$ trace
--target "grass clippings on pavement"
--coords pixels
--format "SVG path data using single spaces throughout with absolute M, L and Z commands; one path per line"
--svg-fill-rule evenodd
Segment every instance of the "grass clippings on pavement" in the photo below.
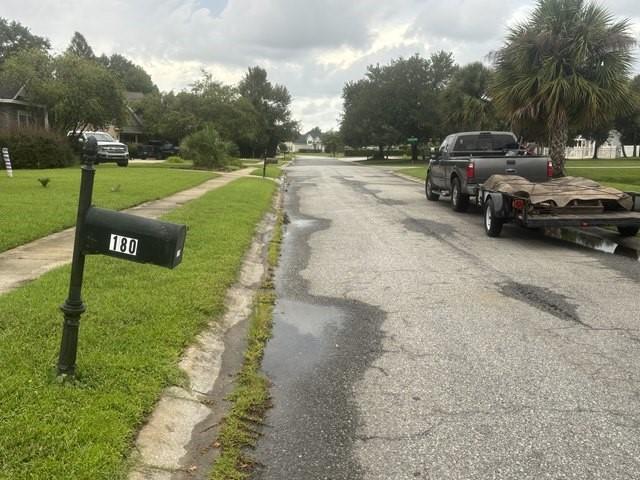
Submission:
M 37 170 L 16 170 L 12 179 L 0 173 L 0 252 L 74 225 L 76 219 L 81 171 L 79 167 L 72 168 Z M 123 168 L 110 165 L 100 165 L 96 167 L 93 203 L 98 206 L 117 210 L 127 208 L 151 200 L 158 199 L 197 185 L 217 176 L 211 172 L 151 167 L 141 167 Z M 43 188 L 38 179 L 45 177 L 49 179 L 48 188 Z
M 57 383 L 55 370 L 60 340 L 62 317 L 58 307 L 66 297 L 70 268 L 65 267 L 49 272 L 36 281 L 0 297 L 0 477 L 14 480 L 31 479 L 125 479 L 128 468 L 128 457 L 138 430 L 150 413 L 164 388 L 185 381 L 177 364 L 183 351 L 210 320 L 223 314 L 226 291 L 235 282 L 245 252 L 251 243 L 257 223 L 271 207 L 276 183 L 244 178 L 208 193 L 165 216 L 166 220 L 188 224 L 188 231 L 183 263 L 174 270 L 99 256 L 87 257 L 83 295 L 87 308 L 80 325 L 77 376 L 75 382 Z
M 274 270 L 278 262 L 283 233 L 283 217 L 279 212 L 273 238 L 270 243 L 267 257 L 269 268 L 267 276 L 256 298 L 249 328 L 247 349 L 242 367 L 236 379 L 236 385 L 233 392 L 228 398 L 232 404 L 230 411 L 224 419 L 217 444 L 220 449 L 220 454 L 215 463 L 211 475 L 212 480 L 241 480 L 249 477 L 253 467 L 253 462 L 247 453 L 247 449 L 255 446 L 259 436 L 259 431 L 264 415 L 270 404 L 269 385 L 267 378 L 260 371 L 264 350 L 272 332 L 272 317 L 275 300 L 273 281 Z

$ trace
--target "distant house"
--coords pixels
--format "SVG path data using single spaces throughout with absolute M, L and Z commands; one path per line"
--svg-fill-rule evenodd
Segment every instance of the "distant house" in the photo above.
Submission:
M 125 92 L 126 108 L 126 116 L 122 125 L 118 126 L 109 126 L 107 130 L 113 137 L 124 143 L 142 143 L 148 140 L 148 135 L 146 131 L 141 117 L 135 111 L 131 105 L 143 98 L 144 94 L 140 92 L 130 92 Z
M 26 100 L 24 96 L 25 86 L 16 88 L 6 85 L 0 85 L 0 129 L 15 129 L 32 127 L 37 128 L 49 129 L 48 112 L 46 106 L 35 104 Z
M 320 135 L 322 135 L 320 131 L 317 127 L 306 133 L 301 135 L 296 139 L 292 142 L 286 142 L 287 146 L 291 152 L 297 152 L 301 150 L 312 150 L 322 152 L 324 148 Z

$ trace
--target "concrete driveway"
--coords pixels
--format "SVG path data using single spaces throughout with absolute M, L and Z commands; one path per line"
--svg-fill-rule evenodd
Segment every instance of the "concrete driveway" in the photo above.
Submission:
M 599 253 L 549 239 L 510 225 L 499 239 L 486 238 L 479 213 L 454 214 L 448 202 L 426 202 L 422 186 L 382 171 L 331 159 L 299 158 L 289 169 L 285 209 L 290 219 L 277 278 L 278 299 L 273 336 L 265 354 L 264 369 L 272 381 L 273 404 L 255 454 L 260 464 L 256 479 L 607 479 L 640 478 L 640 306 L 640 263 L 627 258 Z

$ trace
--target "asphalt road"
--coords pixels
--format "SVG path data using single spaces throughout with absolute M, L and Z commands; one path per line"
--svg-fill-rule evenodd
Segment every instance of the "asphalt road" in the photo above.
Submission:
M 479 213 L 455 214 L 447 201 L 426 202 L 422 186 L 377 169 L 329 159 L 303 158 L 289 168 L 285 207 L 289 220 L 278 277 L 274 336 L 267 348 L 263 368 L 272 381 L 273 405 L 254 455 L 259 462 L 256 479 L 640 479 L 640 262 L 572 246 L 508 225 L 499 239 L 486 238 Z

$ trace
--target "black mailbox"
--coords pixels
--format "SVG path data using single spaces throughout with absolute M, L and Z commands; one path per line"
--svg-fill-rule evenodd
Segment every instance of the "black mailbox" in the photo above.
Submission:
M 182 260 L 186 234 L 186 226 L 137 216 L 120 212 L 94 207 L 90 207 L 85 218 L 84 242 L 83 249 L 85 254 L 101 254 L 129 260 L 141 263 L 150 263 L 164 267 L 173 268 L 180 264 Z

